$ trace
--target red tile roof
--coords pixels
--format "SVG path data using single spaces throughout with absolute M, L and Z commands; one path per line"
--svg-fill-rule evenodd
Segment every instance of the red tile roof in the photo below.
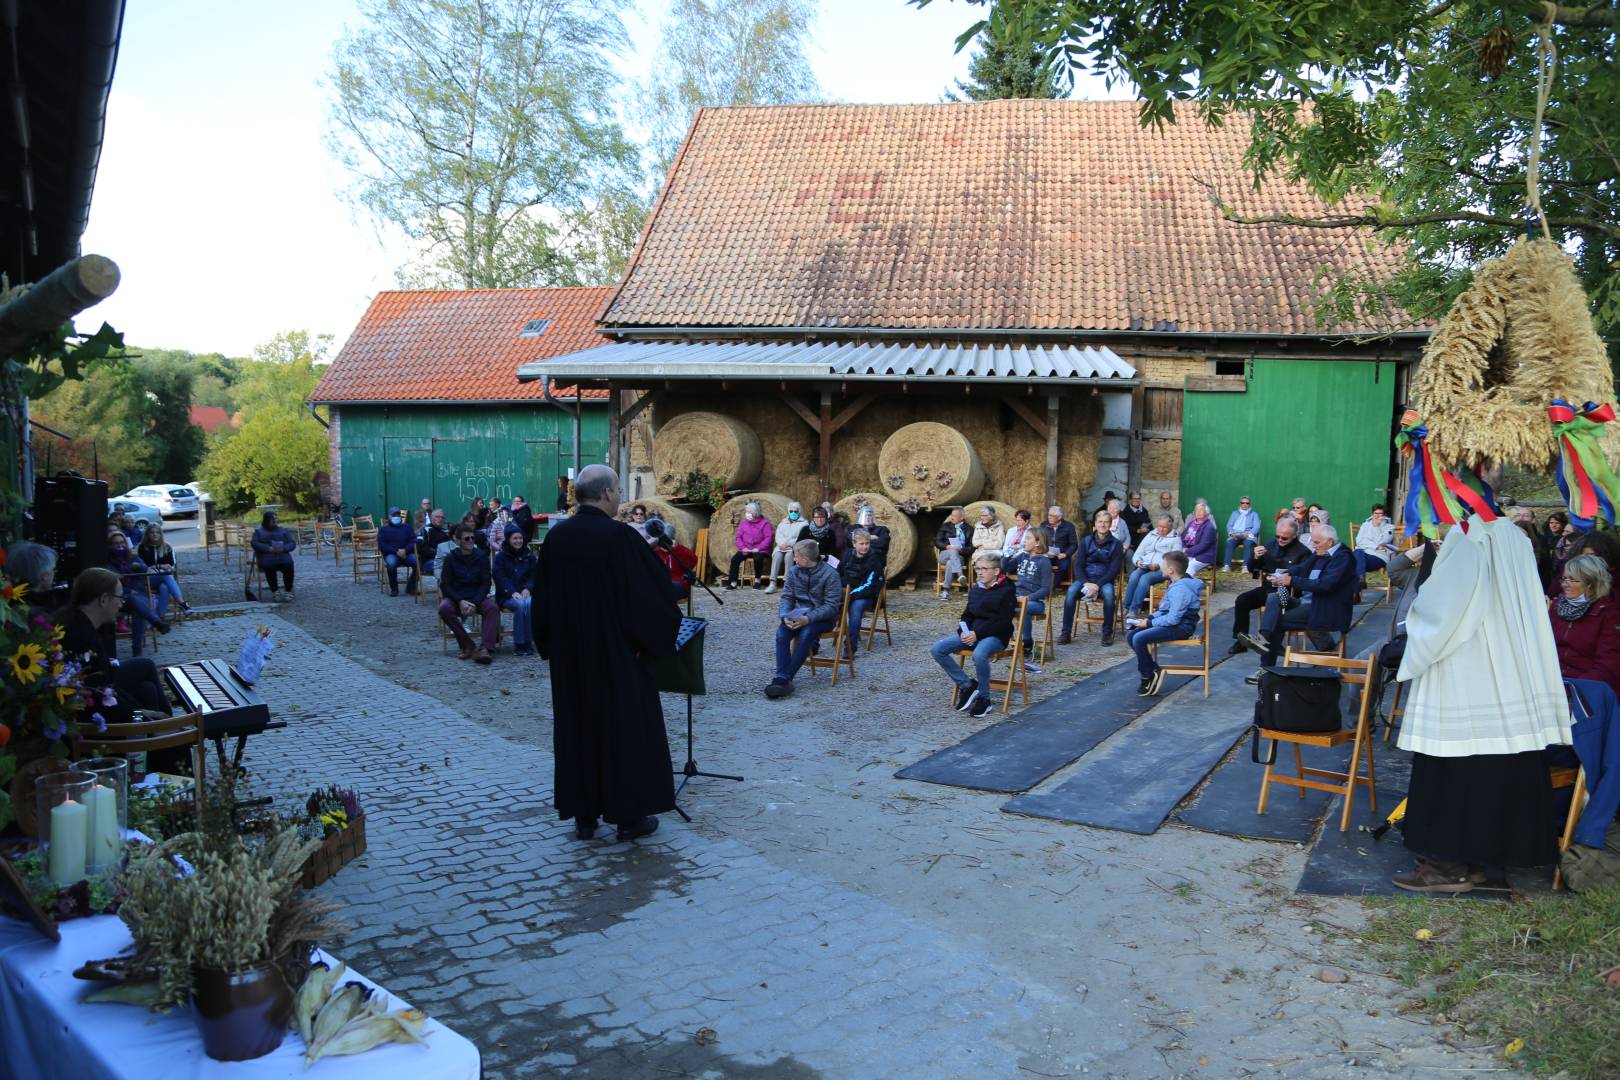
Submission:
M 1223 222 L 1197 178 L 1215 182 L 1224 198 L 1243 212 L 1321 213 L 1325 206 L 1305 189 L 1278 181 L 1254 193 L 1241 167 L 1248 127 L 1235 118 L 1213 131 L 1188 109 L 1161 132 L 1140 127 L 1136 102 L 1010 101 L 925 105 L 835 105 L 708 108 L 700 112 L 629 269 L 602 320 L 604 326 L 1020 328 L 1317 334 L 1313 303 L 1323 287 L 1321 270 L 1388 275 L 1400 256 L 1364 231 Z
M 194 405 L 189 408 L 188 415 L 188 421 L 191 426 L 200 427 L 206 434 L 211 434 L 230 422 L 230 416 L 224 408 L 215 406 L 202 406 Z
M 520 364 L 589 348 L 607 342 L 594 330 L 594 321 L 612 290 L 607 287 L 576 288 L 384 291 L 377 295 L 309 398 L 313 401 L 336 402 L 483 401 L 539 400 L 542 390 L 540 382 L 519 383 L 515 371 Z M 525 324 L 544 319 L 550 323 L 538 337 L 520 337 Z M 585 390 L 583 397 L 606 400 L 607 390 Z M 554 393 L 572 395 L 572 388 L 554 388 Z

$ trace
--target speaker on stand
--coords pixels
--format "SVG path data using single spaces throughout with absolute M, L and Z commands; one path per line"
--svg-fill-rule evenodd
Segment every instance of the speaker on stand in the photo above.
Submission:
M 87 479 L 69 472 L 56 477 L 41 477 L 36 480 L 34 511 L 34 540 L 57 551 L 58 561 L 55 577 L 58 582 L 69 583 L 82 569 L 106 565 L 108 556 L 106 537 L 108 506 L 108 486 L 105 481 Z

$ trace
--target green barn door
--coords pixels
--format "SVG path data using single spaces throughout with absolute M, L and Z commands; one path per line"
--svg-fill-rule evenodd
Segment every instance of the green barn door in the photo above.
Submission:
M 1346 543 L 1351 522 L 1364 521 L 1375 501 L 1389 505 L 1395 375 L 1393 366 L 1352 361 L 1252 360 L 1244 392 L 1185 392 L 1179 505 L 1189 514 L 1197 498 L 1208 499 L 1225 543 L 1225 523 L 1241 495 L 1251 496 L 1265 534 L 1270 536 L 1273 514 L 1296 496 L 1324 505 Z
M 561 444 L 559 439 L 525 439 L 526 455 L 525 470 L 517 493 L 523 494 L 529 503 L 539 508 L 538 512 L 542 512 L 554 501 L 555 477 L 559 475 Z
M 433 495 L 433 440 L 426 436 L 385 436 L 383 440 L 382 500 L 377 509 L 377 520 L 381 521 L 389 506 L 397 506 L 408 512 L 407 516 L 417 508 L 421 499 Z

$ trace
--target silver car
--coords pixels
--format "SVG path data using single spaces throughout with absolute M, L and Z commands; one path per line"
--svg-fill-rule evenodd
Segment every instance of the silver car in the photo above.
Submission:
M 196 493 L 185 486 L 162 484 L 136 487 L 118 498 L 149 504 L 156 507 L 164 517 L 195 515 L 199 507 Z
M 138 502 L 122 496 L 108 500 L 108 513 L 124 513 L 143 528 L 149 525 L 157 525 L 161 530 L 163 522 L 163 514 L 157 506 L 145 501 Z

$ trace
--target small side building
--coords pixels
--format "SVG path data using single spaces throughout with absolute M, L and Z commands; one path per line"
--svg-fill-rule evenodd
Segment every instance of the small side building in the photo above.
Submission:
M 311 406 L 325 406 L 329 425 L 331 485 L 350 511 L 380 515 L 392 504 L 413 508 L 426 496 L 455 519 L 476 497 L 506 500 L 519 494 L 543 509 L 554 505 L 557 479 L 586 464 L 608 460 L 607 391 L 516 380 L 518 365 L 601 345 L 594 321 L 611 292 L 608 288 L 386 291 L 378 294 L 309 398 Z

